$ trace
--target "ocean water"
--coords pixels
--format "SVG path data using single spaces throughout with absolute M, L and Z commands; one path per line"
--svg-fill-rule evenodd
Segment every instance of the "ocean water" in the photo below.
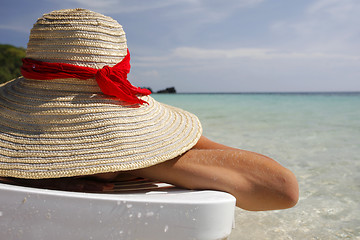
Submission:
M 360 239 L 360 93 L 342 94 L 163 94 L 153 94 L 154 98 L 164 103 L 179 107 L 194 113 L 199 117 L 203 125 L 204 135 L 218 142 L 239 148 L 254 151 L 270 156 L 295 173 L 299 182 L 300 190 L 300 199 L 298 204 L 293 208 L 286 210 L 259 212 L 250 212 L 240 209 L 236 209 L 236 224 L 229 239 L 327 239 Z

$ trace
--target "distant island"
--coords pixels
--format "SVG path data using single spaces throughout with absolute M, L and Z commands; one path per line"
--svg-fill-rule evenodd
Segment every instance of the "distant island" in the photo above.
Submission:
M 168 93 L 175 94 L 176 92 L 176 91 L 175 87 L 171 87 L 161 90 L 160 90 L 155 93 Z
M 176 92 L 176 91 L 175 87 L 169 87 L 165 89 L 159 90 L 155 92 L 149 87 L 142 87 L 140 88 L 148 89 L 148 90 L 152 92 L 150 93 L 156 93 L 163 94 L 163 93 L 170 94 L 168 93 L 172 94 L 175 94 Z

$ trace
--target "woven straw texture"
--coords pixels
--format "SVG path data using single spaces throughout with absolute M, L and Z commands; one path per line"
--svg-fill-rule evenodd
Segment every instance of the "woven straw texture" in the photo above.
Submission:
M 71 64 L 99 69 L 106 65 L 112 66 L 120 62 L 127 53 L 127 46 L 125 33 L 121 25 L 111 18 L 88 10 L 80 9 L 68 9 L 66 10 L 54 11 L 48 14 L 44 14 L 34 25 L 31 31 L 27 48 L 26 57 L 47 62 L 58 62 Z
M 183 110 L 162 104 L 148 96 L 140 97 L 149 103 L 138 106 L 129 106 L 116 99 L 102 94 L 95 80 L 66 79 L 44 80 L 26 79 L 21 77 L 0 86 L 0 176 L 38 179 L 76 176 L 144 168 L 176 157 L 193 147 L 201 136 L 202 128 L 196 116 Z M 68 63 L 99 68 L 104 65 L 114 65 L 126 55 L 126 38 L 121 26 L 111 18 L 86 10 L 75 9 L 52 12 L 39 19 L 31 32 L 27 56 L 38 60 Z M 109 40 L 113 45 L 106 45 Z M 82 49 L 77 46 L 87 46 Z

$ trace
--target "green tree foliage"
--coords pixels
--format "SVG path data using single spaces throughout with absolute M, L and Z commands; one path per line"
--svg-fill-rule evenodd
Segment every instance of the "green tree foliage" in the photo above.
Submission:
M 21 59 L 25 57 L 25 50 L 24 48 L 20 48 L 9 45 L 0 44 L 0 83 L 3 83 L 10 80 L 15 78 L 21 76 L 20 69 L 22 63 Z

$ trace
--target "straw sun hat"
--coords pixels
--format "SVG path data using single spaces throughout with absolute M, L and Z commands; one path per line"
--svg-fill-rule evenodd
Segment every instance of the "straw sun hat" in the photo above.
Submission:
M 201 136 L 201 126 L 196 116 L 183 110 L 162 104 L 140 91 L 135 92 L 137 103 L 118 97 L 105 94 L 99 85 L 97 77 L 93 75 L 85 79 L 64 77 L 44 80 L 36 77 L 21 77 L 4 84 L 0 88 L 0 176 L 6 177 L 29 178 L 33 179 L 67 177 L 136 169 L 151 166 L 172 159 L 193 147 Z M 129 57 L 125 35 L 121 25 L 111 18 L 88 10 L 80 9 L 70 9 L 51 12 L 44 15 L 35 23 L 30 35 L 26 58 L 48 63 L 63 63 L 97 70 L 107 66 L 112 67 Z M 119 71 L 125 77 L 124 84 L 128 87 L 123 91 L 132 92 L 131 88 L 140 89 L 126 83 L 126 73 Z

